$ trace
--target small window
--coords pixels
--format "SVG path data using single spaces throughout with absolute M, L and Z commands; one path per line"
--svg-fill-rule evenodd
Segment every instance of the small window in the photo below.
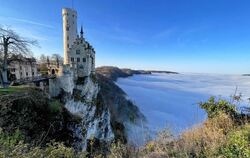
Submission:
M 67 36 L 67 40 L 69 40 L 69 36 Z
M 20 70 L 22 70 L 22 66 L 20 66 Z
M 83 62 L 86 62 L 86 58 L 83 58 Z
M 33 71 L 32 74 L 33 77 L 35 75 Z
M 77 58 L 77 62 L 80 62 L 80 58 Z
M 80 54 L 80 50 L 76 50 L 76 54 Z
M 22 76 L 22 72 L 20 72 L 21 77 Z
M 26 76 L 28 76 L 28 72 L 26 72 Z
M 67 25 L 66 30 L 69 31 L 69 27 Z
M 71 62 L 74 62 L 74 58 L 71 58 Z
M 67 48 L 69 48 L 69 44 L 67 44 Z

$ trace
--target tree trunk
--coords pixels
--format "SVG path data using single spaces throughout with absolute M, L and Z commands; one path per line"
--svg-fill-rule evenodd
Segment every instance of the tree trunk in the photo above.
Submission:
M 3 83 L 4 83 L 2 75 L 2 71 L 0 71 L 0 87 L 2 87 L 3 89 L 4 85 Z
M 7 86 L 8 82 L 8 78 L 7 74 L 8 68 L 7 60 L 8 52 L 8 45 L 7 41 L 4 41 L 4 57 L 2 69 L 2 75 L 3 83 L 4 87 Z

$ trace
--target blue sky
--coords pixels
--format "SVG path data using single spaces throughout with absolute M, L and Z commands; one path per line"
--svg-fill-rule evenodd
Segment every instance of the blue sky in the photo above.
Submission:
M 96 60 L 97 66 L 108 65 L 137 69 L 145 69 L 168 70 L 183 72 L 227 73 L 250 73 L 250 1 L 244 0 L 122 0 L 74 0 L 74 7 L 78 13 L 78 26 L 83 25 L 86 39 L 96 48 Z M 62 25 L 61 8 L 73 6 L 70 0 L 0 0 L 0 24 L 10 26 L 19 33 L 26 37 L 38 40 L 40 48 L 33 48 L 34 55 L 38 56 L 42 53 L 47 55 L 55 53 L 63 55 L 62 34 Z

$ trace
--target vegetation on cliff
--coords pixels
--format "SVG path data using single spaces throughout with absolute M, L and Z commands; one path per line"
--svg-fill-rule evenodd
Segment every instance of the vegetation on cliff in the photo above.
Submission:
M 0 104 L 1 102 L 0 111 L 0 126 L 3 132 L 6 133 L 13 134 L 18 129 L 24 137 L 24 142 L 36 144 L 44 145 L 52 140 L 63 142 L 69 146 L 74 140 L 72 133 L 68 127 L 73 125 L 80 121 L 79 119 L 68 112 L 67 109 L 62 106 L 59 101 L 49 99 L 47 95 L 39 89 L 26 87 L 25 90 L 20 90 L 21 88 L 14 92 L 0 95 Z
M 127 77 L 131 76 L 135 74 L 151 74 L 150 72 L 142 70 L 137 70 L 125 69 L 121 69 L 117 67 L 107 66 L 102 66 L 104 67 L 100 67 L 96 68 L 96 73 L 104 76 L 107 78 L 113 80 L 111 81 L 115 81 L 120 77 Z

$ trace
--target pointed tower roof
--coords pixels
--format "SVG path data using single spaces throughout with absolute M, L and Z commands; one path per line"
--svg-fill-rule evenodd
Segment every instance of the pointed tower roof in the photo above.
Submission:
M 82 38 L 83 36 L 83 29 L 81 25 L 81 29 L 80 34 Z

